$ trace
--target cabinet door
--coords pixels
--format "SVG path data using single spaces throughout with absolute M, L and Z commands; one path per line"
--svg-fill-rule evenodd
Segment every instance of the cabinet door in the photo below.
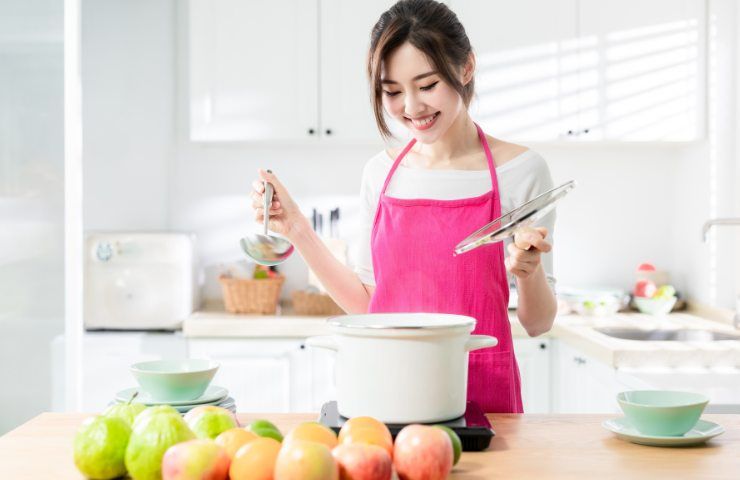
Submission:
M 339 0 L 322 0 L 320 4 L 321 26 L 321 63 L 321 133 L 325 141 L 376 143 L 381 144 L 381 139 L 376 126 L 371 106 L 367 76 L 366 60 L 369 47 L 371 30 L 382 13 L 396 2 L 392 0 L 365 0 L 361 2 L 351 2 Z
M 226 388 L 234 399 L 238 411 L 269 412 L 281 412 L 304 411 L 310 403 L 310 380 L 307 376 L 311 374 L 301 340 L 271 339 L 250 340 L 238 339 L 189 339 L 190 357 L 209 358 L 219 363 L 220 367 L 212 383 Z
M 450 0 L 449 5 L 455 11 L 465 28 L 477 57 L 476 76 L 476 98 L 471 106 L 471 115 L 488 134 L 508 140 L 527 141 L 542 141 L 555 140 L 566 136 L 568 116 L 576 113 L 575 74 L 577 70 L 576 15 L 576 0 L 520 0 L 513 2 L 506 0 Z
M 135 362 L 163 359 L 182 359 L 187 357 L 185 340 L 177 333 L 106 332 L 92 332 L 84 334 L 83 341 L 82 389 L 82 410 L 90 412 L 101 412 L 115 397 L 118 391 L 138 385 L 128 369 Z
M 318 15 L 317 0 L 288 0 L 277 2 L 250 0 L 191 0 L 189 4 L 188 57 L 189 84 L 190 138 L 195 141 L 242 141 L 303 140 L 318 138 Z
M 579 19 L 581 56 L 579 112 L 579 140 L 658 141 L 681 141 L 699 139 L 703 134 L 704 117 L 705 67 L 705 0 L 625 0 L 617 2 L 601 0 L 580 2 Z
M 514 338 L 514 348 L 521 376 L 524 413 L 550 413 L 550 385 L 551 371 L 550 339 L 525 338 Z

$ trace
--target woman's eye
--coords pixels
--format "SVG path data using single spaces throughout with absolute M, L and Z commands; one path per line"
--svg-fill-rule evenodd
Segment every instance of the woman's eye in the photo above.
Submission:
M 384 89 L 384 94 L 389 97 L 393 97 L 399 94 L 401 92 L 395 92 L 385 91 Z
M 427 86 L 421 87 L 420 88 L 421 90 L 426 91 L 432 90 L 438 83 L 438 81 L 436 81 L 431 84 Z

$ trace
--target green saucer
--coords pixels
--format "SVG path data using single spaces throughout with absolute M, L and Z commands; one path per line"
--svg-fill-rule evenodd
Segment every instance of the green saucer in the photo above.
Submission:
M 642 434 L 629 424 L 626 419 L 624 417 L 620 418 L 605 420 L 601 425 L 616 434 L 619 438 L 634 443 L 643 445 L 668 447 L 679 446 L 688 446 L 701 444 L 718 435 L 724 433 L 724 428 L 716 423 L 699 419 L 694 427 L 682 436 L 654 436 Z

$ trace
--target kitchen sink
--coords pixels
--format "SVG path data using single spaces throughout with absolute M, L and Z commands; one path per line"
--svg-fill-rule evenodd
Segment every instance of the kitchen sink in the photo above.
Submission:
M 700 329 L 656 329 L 650 330 L 634 328 L 616 327 L 594 328 L 595 331 L 613 337 L 622 339 L 644 341 L 708 341 L 731 340 L 740 340 L 740 334 Z

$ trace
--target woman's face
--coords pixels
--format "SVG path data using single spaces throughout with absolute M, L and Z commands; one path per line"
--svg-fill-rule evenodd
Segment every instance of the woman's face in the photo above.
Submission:
M 383 106 L 391 116 L 410 130 L 415 138 L 422 143 L 431 144 L 441 137 L 464 109 L 464 102 L 458 92 L 442 79 L 423 53 L 411 44 L 407 42 L 391 53 L 383 63 L 381 78 L 383 89 Z

